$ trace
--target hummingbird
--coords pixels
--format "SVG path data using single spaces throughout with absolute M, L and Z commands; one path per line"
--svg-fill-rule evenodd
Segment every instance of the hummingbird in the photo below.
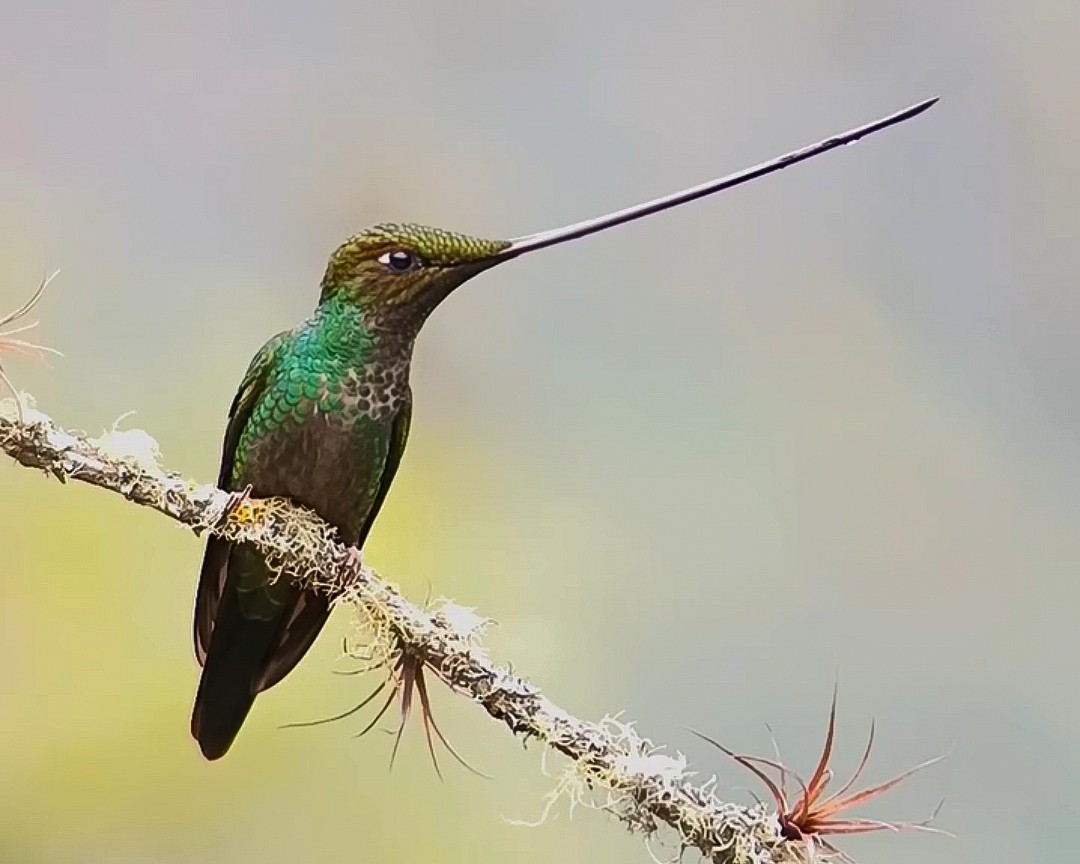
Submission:
M 318 513 L 358 555 L 388 494 L 408 439 L 412 409 L 409 375 L 414 343 L 430 313 L 463 283 L 498 265 L 528 253 L 574 240 L 710 195 L 803 161 L 918 115 L 938 101 L 932 98 L 889 116 L 745 170 L 594 219 L 514 239 L 485 239 L 414 224 L 378 224 L 349 237 L 328 259 L 315 312 L 294 328 L 274 335 L 253 357 L 229 409 L 218 480 L 222 490 L 249 490 L 254 497 L 285 497 Z M 213 536 L 206 543 L 195 603 L 193 644 L 202 671 L 191 719 L 191 731 L 206 759 L 217 760 L 229 750 L 259 693 L 279 683 L 309 650 L 330 615 L 331 596 L 275 577 L 256 549 Z

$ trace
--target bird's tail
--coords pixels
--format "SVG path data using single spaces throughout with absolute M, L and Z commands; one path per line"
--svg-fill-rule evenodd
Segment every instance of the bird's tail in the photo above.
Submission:
M 191 732 L 206 759 L 215 760 L 225 755 L 243 724 L 259 691 L 258 680 L 264 666 L 266 656 L 277 640 L 281 625 L 280 620 L 254 620 L 245 618 L 238 608 L 227 608 L 238 605 L 234 597 L 225 597 L 214 631 L 212 645 L 205 662 L 191 719 Z
M 227 752 L 251 708 L 257 694 L 281 680 L 306 653 L 327 620 L 330 610 L 329 599 L 325 594 L 301 591 L 285 579 L 276 580 L 258 553 L 246 547 L 229 547 L 212 538 L 207 548 L 196 605 L 195 628 L 196 654 L 204 665 L 191 720 L 191 731 L 206 759 L 218 759 Z

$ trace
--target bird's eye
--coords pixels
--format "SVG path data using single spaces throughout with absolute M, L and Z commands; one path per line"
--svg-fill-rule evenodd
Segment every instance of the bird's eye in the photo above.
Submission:
M 404 273 L 416 269 L 420 266 L 420 262 L 418 258 L 409 252 L 402 250 L 397 250 L 388 252 L 379 257 L 378 261 L 385 266 L 396 273 Z

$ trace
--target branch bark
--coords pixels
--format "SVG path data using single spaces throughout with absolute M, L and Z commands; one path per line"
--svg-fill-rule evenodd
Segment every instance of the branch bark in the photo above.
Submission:
M 198 532 L 209 531 L 257 547 L 276 570 L 306 586 L 313 586 L 355 606 L 377 626 L 385 628 L 454 690 L 471 698 L 514 733 L 538 740 L 574 761 L 572 780 L 559 786 L 577 796 L 602 794 L 590 800 L 649 838 L 664 824 L 674 829 L 680 848 L 694 848 L 716 864 L 785 864 L 807 860 L 802 848 L 779 837 L 776 816 L 761 805 L 749 808 L 719 800 L 710 781 L 695 784 L 683 758 L 664 755 L 662 748 L 639 736 L 631 725 L 608 718 L 598 723 L 578 719 L 553 703 L 534 686 L 490 659 L 480 644 L 477 632 L 448 607 L 432 614 L 407 601 L 395 587 L 366 566 L 350 559 L 347 549 L 335 540 L 333 530 L 315 514 L 281 499 L 250 500 L 237 505 L 234 496 L 211 485 L 196 485 L 161 467 L 154 439 L 140 430 L 115 431 L 95 439 L 63 430 L 45 414 L 28 407 L 20 415 L 13 402 L 0 402 L 0 447 L 20 464 L 49 473 L 61 481 L 77 480 L 114 492 L 136 504 L 152 508 Z

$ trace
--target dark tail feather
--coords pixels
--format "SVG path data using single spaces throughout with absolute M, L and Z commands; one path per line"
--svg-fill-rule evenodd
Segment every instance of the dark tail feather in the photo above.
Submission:
M 204 756 L 210 760 L 218 759 L 227 752 L 249 712 L 258 692 L 257 682 L 265 665 L 267 654 L 272 650 L 281 630 L 282 620 L 254 620 L 243 617 L 235 592 L 227 592 L 215 625 L 212 642 L 202 673 L 191 720 L 191 733 L 198 742 Z
M 326 595 L 299 591 L 287 581 L 275 582 L 262 559 L 246 547 L 226 548 L 224 554 L 208 545 L 198 596 L 195 631 L 197 653 L 204 665 L 191 721 L 191 731 L 207 760 L 218 759 L 227 752 L 251 708 L 257 694 L 278 682 L 295 666 L 310 647 L 329 616 L 330 604 Z M 253 584 L 257 587 L 244 590 L 245 586 Z

